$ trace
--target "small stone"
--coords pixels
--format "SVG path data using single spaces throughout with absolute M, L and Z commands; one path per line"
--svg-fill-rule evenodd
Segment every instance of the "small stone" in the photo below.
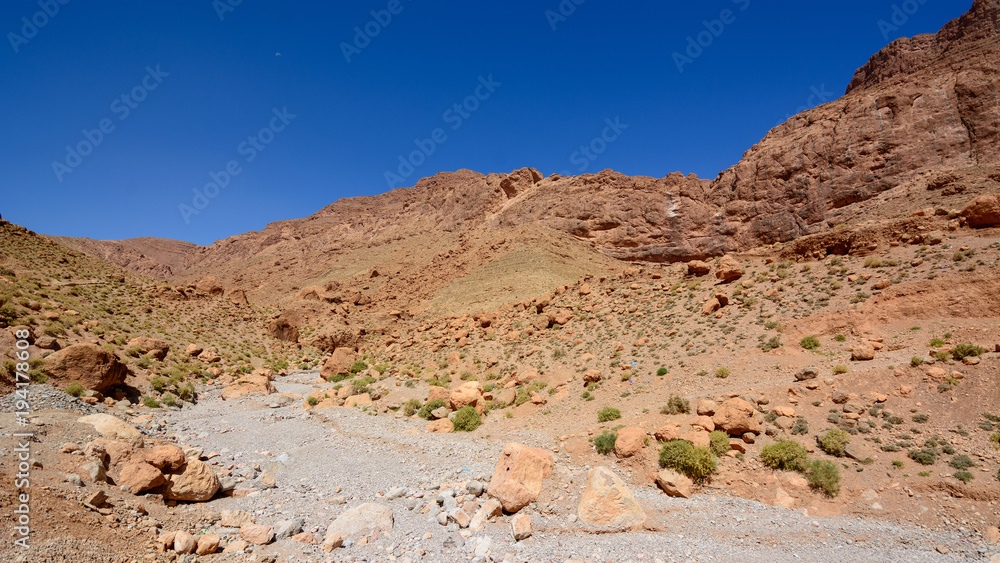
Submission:
M 531 524 L 530 518 L 527 514 L 521 513 L 515 515 L 511 520 L 511 529 L 513 537 L 516 541 L 524 540 L 532 535 Z
M 176 553 L 181 554 L 185 554 L 194 553 L 196 546 L 196 539 L 190 534 L 183 531 L 178 531 L 174 537 L 173 548 Z
M 217 553 L 220 543 L 220 537 L 213 534 L 207 534 L 200 537 L 198 540 L 195 553 L 199 555 L 205 555 Z

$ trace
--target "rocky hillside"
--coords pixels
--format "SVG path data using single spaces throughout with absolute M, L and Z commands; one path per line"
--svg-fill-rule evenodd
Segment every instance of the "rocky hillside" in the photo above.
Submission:
M 611 267 L 593 251 L 623 261 L 672 262 L 706 258 L 794 239 L 869 218 L 874 211 L 898 218 L 927 205 L 927 193 L 933 192 L 935 206 L 959 207 L 973 195 L 997 191 L 1000 114 L 997 92 L 1000 40 L 997 35 L 998 3 L 977 0 L 967 14 L 945 25 L 938 34 L 898 40 L 879 52 L 859 71 L 844 97 L 791 118 L 746 152 L 741 161 L 711 181 L 675 172 L 663 178 L 631 177 L 610 171 L 575 177 L 547 176 L 529 167 L 506 174 L 482 174 L 467 170 L 440 174 L 378 196 L 341 199 L 309 217 L 273 223 L 261 231 L 234 236 L 203 248 L 170 242 L 124 241 L 113 250 L 68 240 L 64 243 L 148 275 L 186 284 L 214 274 L 225 287 L 243 288 L 253 302 L 285 306 L 304 287 L 359 283 L 373 269 L 390 273 L 388 291 L 398 295 L 387 307 L 415 312 L 433 310 L 445 295 L 461 293 L 452 282 L 492 271 L 508 271 L 518 259 L 505 249 L 542 240 L 568 263 L 591 263 L 597 276 Z M 546 285 L 514 284 L 510 302 L 545 289 Z M 494 293 L 513 285 L 503 282 L 490 289 Z M 474 310 L 478 304 L 469 302 L 454 309 Z M 955 194 L 961 201 L 940 200 Z

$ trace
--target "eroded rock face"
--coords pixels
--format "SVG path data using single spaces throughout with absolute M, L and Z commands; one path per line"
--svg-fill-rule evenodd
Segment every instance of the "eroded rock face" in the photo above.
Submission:
M 45 368 L 53 379 L 60 385 L 64 387 L 70 383 L 77 382 L 88 389 L 103 391 L 124 383 L 128 373 L 128 368 L 113 354 L 95 344 L 85 343 L 71 345 L 48 356 L 45 360 Z
M 136 347 L 143 354 L 151 354 L 158 360 L 163 360 L 169 352 L 169 345 L 163 340 L 144 337 L 137 337 L 128 342 L 128 347 Z
M 497 465 L 487 489 L 489 496 L 498 499 L 506 512 L 516 512 L 537 499 L 541 491 L 543 481 L 552 475 L 554 464 L 552 455 L 547 451 L 510 442 L 505 448 Z
M 350 373 L 350 367 L 357 358 L 357 354 L 352 349 L 346 348 L 336 348 L 331 357 L 327 359 L 321 369 L 320 375 L 324 378 L 329 378 L 333 376 Z

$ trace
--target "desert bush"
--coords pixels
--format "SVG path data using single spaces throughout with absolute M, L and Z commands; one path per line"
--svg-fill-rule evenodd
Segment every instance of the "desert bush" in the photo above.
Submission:
M 811 487 L 821 490 L 829 496 L 834 497 L 839 494 L 840 488 L 840 469 L 834 464 L 825 460 L 813 460 L 808 466 L 806 473 L 806 478 Z
M 932 448 L 922 448 L 908 451 L 908 457 L 914 461 L 922 465 L 932 465 L 936 462 L 937 452 Z
M 910 363 L 912 367 L 917 367 L 923 364 L 924 363 L 924 359 L 922 357 L 918 356 L 914 356 L 913 358 L 912 356 Z
M 803 471 L 807 470 L 808 454 L 804 446 L 792 440 L 782 440 L 764 446 L 760 454 L 761 460 L 767 467 L 788 471 Z
M 846 365 L 842 364 L 836 364 L 832 369 L 833 374 L 840 375 L 838 374 L 843 374 L 848 372 L 848 368 Z
M 955 346 L 951 351 L 952 357 L 956 360 L 961 360 L 967 357 L 974 356 L 981 356 L 985 351 L 985 349 L 976 345 L 968 343 L 962 343 Z
M 661 366 L 661 367 L 657 369 L 656 374 L 658 376 L 662 376 L 666 375 L 668 371 L 666 367 Z
M 85 389 L 80 383 L 73 382 L 64 389 L 66 393 L 74 397 L 80 397 L 83 393 Z
M 779 336 L 774 336 L 759 346 L 764 351 L 769 351 L 778 348 L 782 346 Z
M 975 476 L 971 472 L 965 471 L 956 471 L 953 475 L 955 478 L 967 484 L 973 480 Z
M 160 408 L 160 403 L 154 397 L 145 396 L 142 400 L 144 406 L 151 408 Z
M 454 427 L 456 431 L 460 431 L 469 432 L 473 431 L 481 425 L 482 421 L 481 417 L 475 408 L 471 406 L 465 406 L 457 411 L 453 420 Z
M 606 422 L 619 419 L 621 418 L 621 413 L 619 409 L 610 406 L 602 409 L 598 412 L 598 418 L 599 422 Z
M 793 435 L 805 435 L 809 433 L 809 428 L 808 424 L 805 419 L 799 418 L 793 426 L 789 432 Z
M 954 457 L 950 460 L 949 465 L 953 468 L 960 470 L 964 470 L 975 466 L 976 465 L 970 457 L 966 455 L 959 455 Z
M 716 460 L 710 449 L 702 447 L 697 447 L 686 441 L 680 440 L 675 440 L 666 443 L 662 446 L 659 455 L 659 463 L 661 467 L 670 468 L 689 477 L 696 482 L 702 481 L 716 471 Z
M 724 367 L 720 367 L 716 369 L 715 374 L 716 377 L 724 379 L 729 377 L 731 373 L 729 368 Z
M 710 450 L 717 456 L 725 455 L 731 448 L 728 433 L 718 430 L 710 432 Z
M 440 399 L 436 399 L 427 402 L 419 411 L 418 414 L 421 418 L 426 419 L 430 419 L 431 412 L 446 405 L 444 400 Z
M 925 414 L 917 414 L 912 416 L 912 418 L 913 422 L 922 424 L 927 422 L 929 419 L 929 415 Z
M 418 412 L 421 407 L 421 402 L 417 399 L 410 399 L 402 406 L 403 414 L 408 417 L 413 415 Z
M 167 392 L 163 395 L 160 400 L 165 405 L 173 407 L 178 405 L 178 400 L 177 396 L 172 393 Z
M 837 429 L 833 429 L 827 431 L 819 437 L 819 444 L 822 450 L 831 455 L 841 458 L 844 454 L 844 448 L 850 443 L 850 436 L 843 430 Z
M 814 350 L 820 347 L 820 343 L 819 339 L 815 336 L 807 336 L 802 338 L 800 342 L 800 346 L 807 350 Z
M 688 400 L 676 395 L 672 395 L 665 406 L 661 408 L 660 413 L 667 415 L 674 415 L 688 413 L 690 410 L 690 405 Z
M 361 360 L 359 360 L 354 362 L 351 366 L 349 370 L 352 374 L 356 374 L 367 369 L 369 364 Z
M 309 398 L 308 396 L 307 403 L 311 406 L 315 406 L 317 405 L 319 401 L 318 397 L 314 396 L 310 396 Z
M 864 266 L 870 268 L 877 268 L 882 266 L 883 264 L 882 260 L 876 257 L 871 256 L 867 258 L 864 263 Z
M 613 451 L 617 438 L 617 433 L 608 431 L 605 431 L 593 439 L 594 446 L 598 453 L 605 455 Z

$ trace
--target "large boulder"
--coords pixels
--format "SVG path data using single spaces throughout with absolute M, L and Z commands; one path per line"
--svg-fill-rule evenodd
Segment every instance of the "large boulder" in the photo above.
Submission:
M 618 530 L 635 530 L 640 528 L 646 520 L 646 515 L 633 494 L 626 484 L 607 467 L 601 466 L 591 470 L 588 476 L 587 485 L 578 507 L 578 516 L 580 520 L 593 526 Z
M 394 523 L 392 510 L 386 505 L 375 503 L 365 503 L 350 509 L 338 516 L 327 528 L 323 544 L 325 549 L 329 546 L 339 545 L 345 540 L 355 540 L 379 532 L 388 532 L 392 530 Z
M 268 376 L 260 374 L 245 374 L 237 380 L 229 385 L 222 392 L 220 397 L 224 400 L 231 400 L 243 397 L 252 394 L 256 394 L 269 395 L 277 391 Z
M 1000 226 L 1000 194 L 988 194 L 977 197 L 967 204 L 961 213 L 967 220 L 969 226 L 974 228 L 995 227 Z
M 80 383 L 83 387 L 103 392 L 117 385 L 123 384 L 128 374 L 128 368 L 114 355 L 96 344 L 79 343 L 53 353 L 45 359 L 45 368 L 56 384 L 62 387 L 74 382 Z
M 732 435 L 741 435 L 747 432 L 759 433 L 761 429 L 760 424 L 754 417 L 755 409 L 749 402 L 738 398 L 732 398 L 722 403 L 716 411 L 712 419 L 716 429 L 724 431 Z
M 336 348 L 330 358 L 329 357 L 325 362 L 321 369 L 320 374 L 325 380 L 337 375 L 345 375 L 350 373 L 350 368 L 357 358 L 357 354 L 353 349 L 347 348 Z
M 128 347 L 137 349 L 143 354 L 150 354 L 158 360 L 163 360 L 167 355 L 170 348 L 168 344 L 163 340 L 145 337 L 138 337 L 130 340 L 127 344 Z
M 716 277 L 725 282 L 730 282 L 739 279 L 744 274 L 740 265 L 733 257 L 726 255 L 721 258 L 716 267 Z
M 699 260 L 693 260 L 687 263 L 687 268 L 688 274 L 698 276 L 702 276 L 706 275 L 710 272 L 711 268 L 708 264 L 703 261 Z
M 660 487 L 668 496 L 675 497 L 690 498 L 693 493 L 693 481 L 689 478 L 671 469 L 663 469 L 656 475 L 656 482 Z
M 182 449 L 173 445 L 163 445 L 150 448 L 144 449 L 143 454 L 145 462 L 159 469 L 167 471 L 174 471 L 180 469 L 186 462 L 186 457 Z
M 450 392 L 448 401 L 451 409 L 456 411 L 466 406 L 473 406 L 479 414 L 483 414 L 485 407 L 485 401 L 483 397 L 483 392 L 481 384 L 477 381 L 468 381 Z
M 196 289 L 214 295 L 222 295 L 224 292 L 224 288 L 217 278 L 209 275 L 204 277 L 196 283 Z
M 868 361 L 874 359 L 875 353 L 875 349 L 873 345 L 866 340 L 855 345 L 852 350 L 852 360 L 857 361 Z
M 614 448 L 616 455 L 621 458 L 630 457 L 640 453 L 647 441 L 647 434 L 642 428 L 636 427 L 627 427 L 619 431 Z
M 494 473 L 487 488 L 488 495 L 499 500 L 504 510 L 512 513 L 537 500 L 544 480 L 552 475 L 554 464 L 552 456 L 548 451 L 515 443 L 509 443 L 505 447 Z
M 164 499 L 201 502 L 210 500 L 220 488 L 220 484 L 217 474 L 210 466 L 198 460 L 188 459 L 185 465 L 178 471 L 165 476 L 166 481 L 160 489 Z
M 133 461 L 123 464 L 119 470 L 115 483 L 120 486 L 128 486 L 133 494 L 138 494 L 157 487 L 164 484 L 165 478 L 161 471 L 148 463 L 139 461 Z
M 103 413 L 99 413 L 81 417 L 76 420 L 79 423 L 87 424 L 94 427 L 97 432 L 108 439 L 125 443 L 134 448 L 142 448 L 144 444 L 144 435 L 135 427 L 111 415 Z
M 268 332 L 273 338 L 288 342 L 297 343 L 299 338 L 299 332 L 297 327 L 293 326 L 289 320 L 285 318 L 279 318 L 271 320 L 268 327 Z

